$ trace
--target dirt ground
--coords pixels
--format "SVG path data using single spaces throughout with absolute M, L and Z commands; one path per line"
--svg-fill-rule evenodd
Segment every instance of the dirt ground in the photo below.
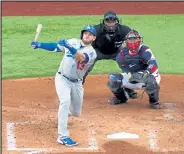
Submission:
M 150 153 L 149 150 L 160 151 L 173 151 L 173 153 L 179 153 L 179 151 L 184 154 L 184 139 L 183 141 L 184 134 L 183 130 L 184 126 L 184 94 L 184 76 L 180 75 L 162 75 L 161 89 L 160 96 L 161 103 L 165 105 L 164 109 L 158 110 L 151 109 L 148 104 L 147 94 L 146 93 L 141 101 L 141 91 L 139 91 L 139 98 L 135 100 L 129 100 L 129 104 L 111 105 L 107 101 L 112 95 L 106 87 L 107 77 L 106 75 L 90 75 L 87 79 L 85 86 L 85 93 L 83 109 L 81 117 L 75 118 L 70 117 L 69 124 L 69 128 L 72 137 L 80 142 L 78 147 L 83 148 L 88 147 L 89 137 L 89 131 L 93 131 L 92 135 L 90 136 L 96 138 L 96 145 L 100 148 L 97 150 L 92 150 L 101 153 L 105 151 L 109 154 L 118 153 Z M 56 151 L 71 151 L 71 149 L 66 148 L 56 143 L 57 133 L 57 121 L 58 99 L 55 92 L 54 82 L 54 78 L 35 78 L 29 79 L 6 80 L 2 82 L 3 102 L 2 110 L 3 130 L 3 152 L 5 152 L 7 148 L 7 139 L 6 135 L 7 129 L 7 123 L 17 123 L 14 130 L 14 136 L 16 139 L 16 146 L 23 149 L 27 147 L 38 148 L 56 149 Z M 138 139 L 127 139 L 119 141 L 107 139 L 106 135 L 115 133 L 124 132 L 139 134 L 140 138 Z M 155 142 L 154 145 L 150 142 Z
M 80 145 L 75 148 L 70 148 L 60 145 L 56 142 L 57 136 L 57 123 L 58 99 L 55 90 L 53 77 L 43 78 L 37 78 L 10 80 L 6 80 L 2 81 L 2 150 L 3 154 L 16 154 L 20 153 L 26 154 L 47 153 L 90 154 L 94 153 L 121 154 L 134 154 L 138 153 L 142 154 L 159 153 L 163 153 L 184 154 L 184 100 L 184 75 L 162 75 L 160 97 L 160 101 L 165 107 L 160 110 L 151 109 L 148 104 L 148 99 L 146 93 L 140 101 L 142 91 L 138 91 L 139 98 L 134 100 L 129 100 L 128 104 L 110 105 L 107 101 L 112 95 L 106 86 L 107 79 L 107 75 L 89 75 L 85 85 L 85 92 L 83 109 L 81 117 L 70 117 L 69 122 L 69 128 L 72 138 L 78 141 Z M 33 2 L 3 2 L 2 9 L 2 15 L 30 15 L 31 13 L 35 15 L 43 15 L 44 11 L 51 15 L 62 14 L 67 14 L 66 8 L 73 8 L 66 3 L 57 2 L 53 3 Z M 100 3 L 92 12 L 96 14 L 101 14 L 112 6 L 118 10 L 117 13 L 121 13 L 121 9 L 126 14 L 136 14 L 136 11 L 140 13 L 140 7 L 144 7 L 141 10 L 147 10 L 148 14 L 157 12 L 155 10 L 160 10 L 159 14 L 164 10 L 168 13 L 182 13 L 184 7 L 184 2 L 172 3 L 174 2 L 165 2 L 157 6 L 155 2 L 147 3 L 135 3 L 137 9 L 133 9 L 135 12 L 130 11 L 133 6 L 129 6 L 128 1 L 122 5 L 118 2 L 119 6 L 114 4 L 110 6 L 108 5 L 112 3 Z M 107 135 L 120 132 L 125 132 L 139 135 L 139 139 L 129 139 L 115 140 L 107 139 Z M 77 14 L 83 14 L 85 9 L 87 9 L 90 3 L 80 2 L 71 4 L 76 6 L 76 10 L 82 10 Z M 71 11 L 67 13 L 72 14 Z M 38 12 L 34 11 L 38 9 Z

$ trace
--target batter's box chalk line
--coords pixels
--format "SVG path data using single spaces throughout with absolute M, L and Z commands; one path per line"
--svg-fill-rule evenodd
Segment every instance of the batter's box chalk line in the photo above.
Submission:
M 154 151 L 156 150 L 157 151 L 159 149 L 157 145 L 157 138 L 156 131 L 154 130 L 149 130 L 149 148 Z
M 16 138 L 14 133 L 16 124 L 17 125 L 22 125 L 35 124 L 39 124 L 35 122 L 8 122 L 6 123 L 7 133 L 7 151 L 14 151 L 23 152 L 25 154 L 37 154 L 49 152 L 55 153 L 53 152 L 60 152 L 60 150 L 59 149 L 51 148 L 18 148 L 16 145 Z M 84 148 L 77 147 L 69 148 L 69 150 L 80 151 L 94 151 L 99 150 L 99 146 L 98 148 L 97 143 L 95 137 L 93 135 L 97 133 L 93 130 L 89 130 L 88 132 L 89 138 L 88 147 Z

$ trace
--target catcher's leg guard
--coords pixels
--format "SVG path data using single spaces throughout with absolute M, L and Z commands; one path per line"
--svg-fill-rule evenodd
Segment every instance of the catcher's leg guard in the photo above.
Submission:
M 145 87 L 145 91 L 146 91 L 149 97 L 149 101 L 150 105 L 154 108 L 159 109 L 162 107 L 160 103 L 159 102 L 159 93 L 160 87 L 157 83 L 154 77 L 153 80 L 151 80 L 147 83 Z
M 134 99 L 137 98 L 137 92 L 134 90 L 128 88 L 124 88 L 125 90 L 128 94 L 130 99 Z
M 111 104 L 115 104 L 126 103 L 129 97 L 127 93 L 122 86 L 122 82 L 123 76 L 120 74 L 110 74 L 109 77 L 109 79 L 107 83 L 108 88 L 109 88 L 114 95 L 116 97 L 109 99 L 111 100 L 109 100 Z
M 160 109 L 162 107 L 160 103 L 159 102 L 159 90 L 157 91 L 153 92 L 155 93 L 149 94 L 148 93 L 149 98 L 149 102 L 152 107 L 158 109 Z
M 110 104 L 114 104 L 112 105 L 118 104 L 127 103 L 127 101 L 129 97 L 126 91 L 122 88 L 123 89 L 121 89 L 117 92 L 112 94 L 115 94 L 113 95 L 115 96 L 110 99 L 109 100 Z

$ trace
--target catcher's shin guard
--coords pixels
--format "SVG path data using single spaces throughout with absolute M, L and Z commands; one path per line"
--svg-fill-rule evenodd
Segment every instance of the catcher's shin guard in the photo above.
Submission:
M 158 109 L 162 108 L 161 104 L 159 102 L 159 90 L 155 91 L 154 93 L 150 94 L 148 94 L 149 98 L 149 102 L 152 107 L 156 109 Z
M 123 101 L 122 101 L 118 99 L 114 96 L 115 97 L 113 97 L 108 100 L 110 104 L 114 105 L 117 104 L 128 103 Z
M 157 83 L 155 78 L 153 76 L 149 76 L 149 77 L 146 84 L 145 89 L 145 90 L 147 93 L 149 97 L 149 101 L 150 105 L 154 108 L 159 109 L 162 107 L 160 103 L 159 102 L 159 93 L 160 87 L 158 83 Z
M 151 107 L 157 109 L 161 109 L 162 107 L 162 105 L 158 102 L 154 102 L 156 103 L 150 103 Z
M 128 93 L 123 89 L 125 88 L 120 88 L 117 92 L 113 92 L 113 93 L 115 97 L 114 97 L 110 99 L 112 101 L 109 103 L 114 104 L 128 103 L 127 102 L 129 98 L 129 96 Z M 115 102 L 113 103 L 112 102 L 113 100 Z
M 137 98 L 137 92 L 134 90 L 128 88 L 124 88 L 125 90 L 128 94 L 130 99 L 134 99 Z

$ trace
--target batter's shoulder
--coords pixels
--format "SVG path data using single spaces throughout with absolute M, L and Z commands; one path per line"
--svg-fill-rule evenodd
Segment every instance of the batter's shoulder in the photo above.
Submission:
M 88 46 L 86 49 L 86 52 L 90 57 L 95 59 L 97 56 L 97 54 L 95 50 L 92 46 Z M 84 52 L 85 52 L 85 51 L 84 50 Z
M 89 49 L 91 51 L 96 53 L 96 50 L 92 47 L 94 46 L 90 46 Z
M 70 38 L 72 39 L 68 39 L 67 41 L 72 44 L 72 43 L 76 43 L 81 41 L 81 39 L 75 38 Z
M 73 45 L 71 46 L 76 46 L 80 45 L 81 39 L 73 38 L 72 39 L 68 39 L 69 44 Z

